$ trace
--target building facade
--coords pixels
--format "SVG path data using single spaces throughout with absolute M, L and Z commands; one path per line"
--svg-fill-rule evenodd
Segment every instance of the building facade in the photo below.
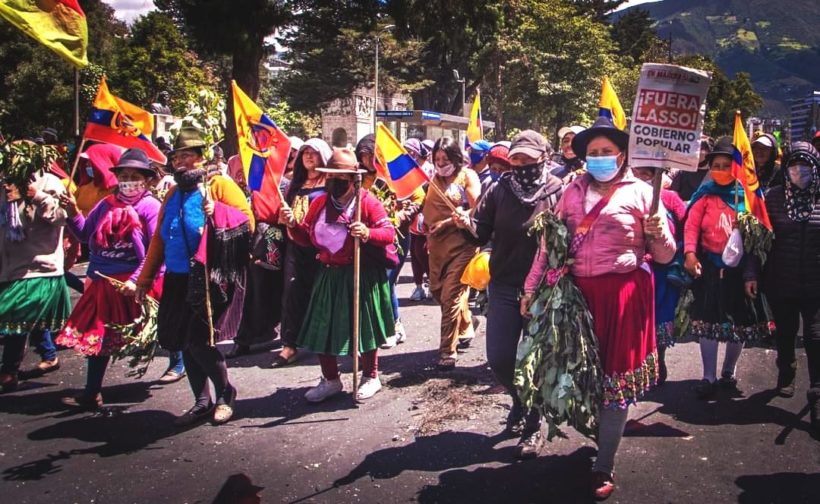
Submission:
M 820 91 L 814 91 L 806 97 L 794 101 L 791 106 L 791 112 L 790 131 L 791 141 L 806 140 L 810 140 L 814 135 L 820 126 Z

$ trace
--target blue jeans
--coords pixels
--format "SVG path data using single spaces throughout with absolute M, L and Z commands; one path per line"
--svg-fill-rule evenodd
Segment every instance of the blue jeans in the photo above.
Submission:
M 53 342 L 51 332 L 48 330 L 38 330 L 32 332 L 33 342 L 36 341 L 35 350 L 40 356 L 43 361 L 49 361 L 55 359 L 57 356 L 57 349 Z
M 183 351 L 178 351 L 176 352 L 170 352 L 169 357 L 169 364 L 167 371 L 173 371 L 177 373 L 177 374 L 181 374 L 185 371 L 185 367 L 183 357 Z
M 410 235 L 408 231 L 404 237 L 398 236 L 399 242 L 400 253 L 398 256 L 398 264 L 395 268 L 387 269 L 388 282 L 390 287 L 391 301 L 393 312 L 394 320 L 397 321 L 400 319 L 399 314 L 399 300 L 396 291 L 396 285 L 398 281 L 401 270 L 406 260 L 410 245 Z

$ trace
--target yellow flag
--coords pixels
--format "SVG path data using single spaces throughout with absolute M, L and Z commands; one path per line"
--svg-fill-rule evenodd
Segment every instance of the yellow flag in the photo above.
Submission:
M 618 129 L 624 130 L 627 126 L 626 116 L 617 96 L 608 77 L 604 76 L 602 83 L 602 87 L 599 105 L 599 117 L 608 117 Z
M 476 95 L 472 106 L 469 123 L 468 124 L 466 133 L 468 146 L 477 141 L 483 139 L 483 126 L 481 113 L 480 94 L 479 90 L 476 90 Z

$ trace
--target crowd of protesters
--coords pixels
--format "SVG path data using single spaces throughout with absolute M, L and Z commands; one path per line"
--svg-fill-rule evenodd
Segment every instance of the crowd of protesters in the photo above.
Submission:
M 414 337 L 403 326 L 396 286 L 404 258 L 410 257 L 415 287 L 409 301 L 434 300 L 441 312 L 436 367 L 445 373 L 457 367 L 459 351 L 471 344 L 478 322 L 470 305 L 486 299 L 486 354 L 490 369 L 513 401 L 505 429 L 519 438 L 518 456 L 536 457 L 544 442 L 539 412 L 523 407 L 513 382 L 518 343 L 527 332 L 530 302 L 545 276 L 548 249 L 528 232 L 537 213 L 553 212 L 564 222 L 572 238 L 570 275 L 581 291 L 591 313 L 603 371 L 603 394 L 597 439 L 599 450 L 592 472 L 592 492 L 601 500 L 613 493 L 615 459 L 630 407 L 649 389 L 668 380 L 665 354 L 684 337 L 699 342 L 704 371 L 693 393 L 704 401 L 738 385 L 737 365 L 745 345 L 773 337 L 777 348 L 775 389 L 784 397 L 794 396 L 797 364 L 795 342 L 801 324 L 810 382 L 808 396 L 812 428 L 820 434 L 820 154 L 811 142 L 796 142 L 781 147 L 772 135 L 757 135 L 752 142 L 755 165 L 774 230 L 773 244 L 765 265 L 750 253 L 733 266 L 722 257 L 744 202 L 732 173 L 732 138 L 702 138 L 700 170 L 665 174 L 657 212 L 652 212 L 654 168 L 627 165 L 628 134 L 601 117 L 589 129 L 576 125 L 560 128 L 557 153 L 540 133 L 526 129 L 507 142 L 474 141 L 465 150 L 457 138 L 407 139 L 403 147 L 430 178 L 412 197 L 397 201 L 376 174 L 376 144 L 372 134 L 347 148 L 332 148 L 321 138 L 291 139 L 291 153 L 281 186 L 282 206 L 273 222 L 256 218 L 239 156 L 224 160 L 196 129 L 183 127 L 171 145 L 163 145 L 170 160 L 166 167 L 150 161 L 143 151 L 96 143 L 82 151 L 74 181 L 57 165 L 40 167 L 23 187 L 5 178 L 0 197 L 0 333 L 4 341 L 0 386 L 3 392 L 14 392 L 20 381 L 59 370 L 56 345 L 72 348 L 87 358 L 87 382 L 81 394 L 64 398 L 67 407 L 93 410 L 104 406 L 104 376 L 112 355 L 126 344 L 118 327 L 134 321 L 146 296 L 158 300 L 157 340 L 172 357 L 161 382 L 173 382 L 188 376 L 194 404 L 174 422 L 182 428 L 207 419 L 218 425 L 232 419 L 238 391 L 229 378 L 229 359 L 263 349 L 278 337 L 283 347 L 270 358 L 274 368 L 292 365 L 308 351 L 318 355 L 322 379 L 304 395 L 308 402 L 320 402 L 344 391 L 336 357 L 360 353 L 362 376 L 356 400 L 368 400 L 381 390 L 378 354 Z M 461 278 L 479 252 L 490 252 L 488 292 L 473 293 Z M 688 296 L 689 331 L 683 335 L 675 328 L 676 312 Z M 85 283 L 69 272 L 81 247 L 88 261 Z M 32 369 L 21 369 L 28 343 L 42 357 Z M 351 340 L 354 306 L 359 306 L 360 336 L 355 350 Z M 358 241 L 364 261 L 357 280 L 352 266 Z M 71 310 L 68 286 L 83 293 Z M 215 344 L 233 339 L 233 348 L 225 354 Z M 726 343 L 719 376 L 717 367 L 720 343 Z M 359 281 L 359 300 L 353 300 L 353 282 Z

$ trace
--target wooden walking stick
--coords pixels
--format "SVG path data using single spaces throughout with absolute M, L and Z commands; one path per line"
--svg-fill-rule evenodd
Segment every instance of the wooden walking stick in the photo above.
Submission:
M 83 137 L 77 150 L 75 154 L 75 157 L 69 177 L 69 181 L 73 183 L 74 176 L 79 163 L 80 155 L 83 151 L 83 149 L 86 143 L 86 139 L 87 138 Z
M 651 205 L 650 210 L 650 216 L 656 215 L 658 211 L 660 203 L 660 196 L 662 187 L 663 179 L 664 169 L 656 166 L 653 181 L 653 192 Z
M 351 354 L 353 358 L 353 393 L 354 401 L 358 394 L 359 376 L 359 350 L 360 328 L 360 274 L 361 252 L 361 240 L 357 236 L 354 241 L 353 274 L 353 323 L 352 346 Z M 355 217 L 354 222 L 361 222 L 361 195 L 362 175 L 357 172 L 354 176 L 355 204 Z
M 210 273 L 208 265 L 209 258 L 206 252 L 204 265 L 205 287 L 205 305 L 209 334 L 209 346 L 215 347 L 215 332 L 213 320 L 213 312 L 210 291 Z M 205 176 L 204 198 L 203 203 L 212 203 L 209 187 L 209 177 L 207 172 Z M 212 217 L 206 215 L 206 224 L 213 226 L 213 221 Z M 202 238 L 207 240 L 208 225 L 205 225 L 205 233 Z
M 429 185 L 442 199 L 452 212 L 456 212 L 456 208 L 455 206 L 446 195 L 443 190 L 439 187 L 434 179 L 431 179 Z M 474 238 L 478 238 L 475 228 L 471 227 L 468 230 Z

